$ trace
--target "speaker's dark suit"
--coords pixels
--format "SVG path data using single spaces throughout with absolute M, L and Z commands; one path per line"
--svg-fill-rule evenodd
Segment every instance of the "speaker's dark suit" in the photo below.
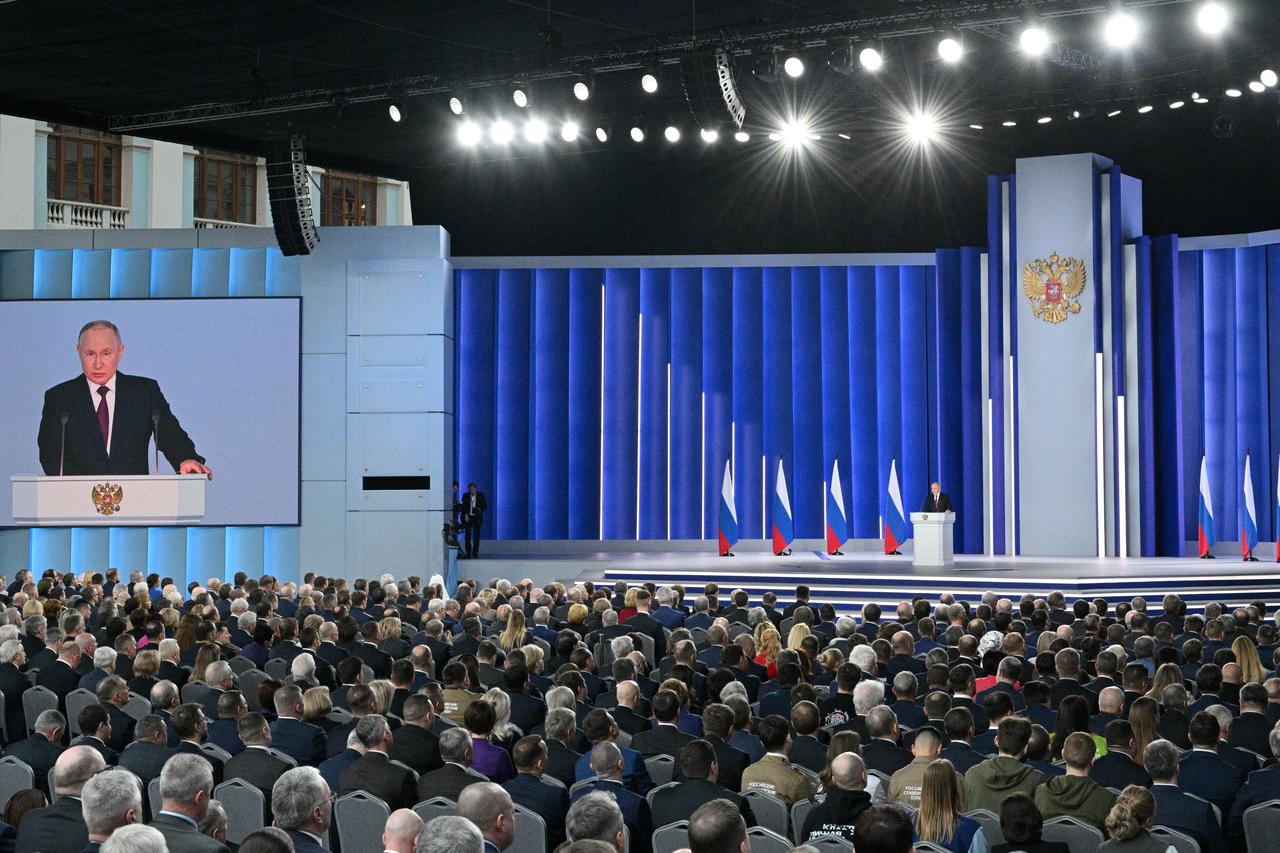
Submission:
M 936 497 L 930 490 L 923 503 L 921 512 L 943 512 L 954 511 L 951 499 L 948 494 L 940 492 Z
M 173 753 L 166 745 L 143 742 L 133 742 L 120 755 L 118 765 L 131 771 L 146 783 L 159 776 L 164 764 Z
M 32 768 L 36 787 L 49 796 L 47 777 L 57 759 L 64 749 L 61 745 L 50 742 L 45 736 L 34 733 L 30 736 L 14 743 L 6 749 L 5 754 L 18 758 Z
M 484 493 L 478 491 L 473 495 L 469 492 L 463 493 L 456 508 L 465 529 L 464 556 L 471 557 L 477 557 L 480 541 L 480 530 L 482 526 L 484 515 L 487 510 L 487 503 Z
M 547 849 L 551 850 L 565 840 L 564 819 L 569 807 L 568 789 L 545 783 L 536 776 L 521 772 L 514 778 L 501 785 L 510 795 L 514 803 L 529 809 L 543 817 L 546 828 Z
M 20 823 L 16 847 L 17 853 L 79 853 L 88 844 L 88 832 L 83 817 L 81 800 L 77 797 L 62 796 L 53 804 L 47 807 L 30 811 L 25 814 Z
M 447 762 L 443 767 L 422 776 L 419 781 L 417 792 L 419 802 L 434 797 L 444 797 L 456 802 L 462 789 L 477 782 L 490 781 L 485 777 L 459 765 Z
M 292 767 L 289 763 L 261 747 L 248 747 L 225 763 L 224 779 L 240 779 L 263 792 L 266 801 L 269 805 L 272 787 L 277 779 Z
M 203 463 L 204 459 L 197 454 L 193 443 L 174 415 L 155 380 L 116 372 L 110 455 L 104 442 L 96 411 L 99 402 L 84 374 L 46 390 L 38 438 L 41 465 L 46 475 L 58 475 L 61 455 L 62 413 L 67 413 L 65 455 L 61 472 L 69 475 L 118 474 L 149 474 L 148 448 L 154 430 L 158 436 L 158 447 L 176 472 L 183 461 L 190 459 Z M 159 418 L 158 427 L 152 422 L 153 415 Z
M 430 731 L 415 725 L 406 724 L 397 729 L 393 734 L 393 742 L 388 756 L 393 760 L 402 762 L 422 775 L 442 767 L 443 763 L 438 746 L 438 737 Z
M 270 724 L 272 747 L 290 756 L 300 765 L 318 765 L 326 756 L 326 738 L 324 730 L 313 724 L 293 718 L 279 718 Z M 345 748 L 346 735 L 344 733 L 342 748 Z
M 1156 803 L 1156 814 L 1154 823 L 1188 834 L 1198 842 L 1202 853 L 1227 853 L 1223 831 L 1209 804 L 1180 790 L 1176 785 L 1156 784 L 1150 788 Z M 1223 814 L 1223 821 L 1227 822 L 1228 816 Z
M 229 853 L 228 848 L 216 839 L 202 834 L 191 824 L 179 817 L 167 814 L 158 814 L 150 825 L 162 834 L 170 851 L 183 851 L 183 853 Z

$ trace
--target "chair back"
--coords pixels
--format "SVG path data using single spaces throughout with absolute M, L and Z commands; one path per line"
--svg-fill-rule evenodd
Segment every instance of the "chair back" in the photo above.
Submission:
M 578 790 L 592 787 L 597 780 L 594 776 L 574 783 L 569 789 L 570 800 L 572 801 Z
M 262 791 L 241 779 L 230 779 L 214 787 L 213 798 L 221 803 L 227 816 L 227 841 L 238 846 L 247 835 L 263 827 L 266 810 L 266 798 Z
M 789 835 L 788 818 L 788 807 L 785 802 L 778 797 L 763 791 L 748 789 L 740 794 L 748 803 L 757 820 L 757 825 L 763 826 L 785 837 Z
M 239 675 L 237 679 L 238 688 L 245 698 L 247 705 L 251 711 L 261 712 L 263 709 L 259 699 L 258 688 L 261 683 L 269 678 L 266 673 L 256 669 L 251 669 Z
M 272 678 L 284 680 L 290 674 L 290 663 L 283 658 L 271 658 L 266 663 L 264 668 L 267 675 Z
M 128 700 L 122 708 L 123 711 L 136 721 L 139 721 L 151 713 L 152 707 L 149 698 L 136 693 L 130 692 Z
M 66 695 L 66 705 L 68 728 L 71 738 L 79 737 L 83 733 L 80 728 L 78 718 L 81 711 L 91 705 L 100 704 L 95 693 L 84 688 L 77 688 Z
M 147 801 L 152 815 L 158 814 L 161 808 L 162 802 L 160 791 L 160 776 L 151 779 L 147 785 Z
M 1251 850 L 1266 850 L 1270 843 L 1280 836 L 1280 799 L 1263 802 L 1249 808 L 1244 812 L 1243 819 L 1247 848 Z
M 207 685 L 202 682 L 196 681 L 189 681 L 180 688 L 180 697 L 183 704 L 200 704 L 200 697 Z M 260 710 L 258 709 L 251 706 L 251 710 Z
M 514 811 L 515 830 L 513 843 L 508 849 L 509 853 L 547 853 L 546 823 L 541 815 L 519 804 L 514 804 Z
M 0 810 L 1 812 L 12 796 L 19 791 L 26 790 L 34 787 L 34 771 L 30 766 L 16 757 L 7 755 L 0 758 Z
M 650 789 L 645 798 L 651 809 L 652 809 L 656 793 L 662 790 L 667 790 L 675 787 L 680 783 L 672 782 L 667 782 L 667 783 L 656 786 Z
M 797 845 L 801 845 L 805 842 L 801 838 L 802 829 L 809 813 L 820 803 L 812 797 L 797 801 L 791 808 L 792 837 Z
M 351 722 L 353 717 L 349 710 L 342 708 L 335 707 L 325 716 L 329 720 L 341 724 L 345 724 Z
M 298 765 L 297 761 L 291 756 L 281 751 L 274 748 L 268 748 L 269 754 L 286 763 L 291 767 L 297 767 Z
M 397 760 L 393 760 L 389 763 L 396 765 L 410 773 L 415 784 L 416 785 L 420 778 L 420 774 L 413 768 L 401 761 Z
M 1179 853 L 1200 853 L 1200 846 L 1197 841 L 1188 835 L 1165 826 L 1153 826 L 1149 832 L 1151 836 L 1158 839 L 1174 849 Z
M 645 757 L 645 763 L 653 783 L 658 786 L 671 782 L 674 774 L 675 766 L 675 760 L 673 756 L 662 754 Z
M 1042 840 L 1064 842 L 1068 844 L 1072 853 L 1096 853 L 1097 849 L 1106 839 L 1099 829 L 1074 817 L 1063 815 L 1044 822 L 1042 833 Z
M 951 853 L 947 848 L 931 842 L 921 842 L 917 841 L 914 846 L 915 853 Z
M 239 676 L 248 670 L 256 668 L 256 664 L 251 660 L 241 655 L 237 655 L 229 660 L 229 664 L 232 669 L 235 676 Z
M 823 836 L 805 842 L 807 845 L 813 847 L 821 853 L 853 853 L 854 848 L 852 843 L 840 836 Z M 914 848 L 920 852 L 928 848 L 918 843 Z M 936 851 L 936 847 L 928 846 Z
M 391 811 L 385 802 L 363 791 L 354 791 L 338 798 L 334 804 L 334 813 L 337 826 L 339 844 L 343 853 L 383 853 L 382 835 Z
M 202 753 L 212 758 L 216 758 L 224 763 L 230 760 L 232 756 L 227 751 L 213 743 L 204 743 L 199 746 Z
M 4 695 L 0 692 L 0 731 L 3 735 L 3 742 L 6 744 L 12 743 L 14 739 L 9 730 L 8 719 Z
M 680 820 L 655 829 L 652 835 L 652 853 L 674 853 L 674 851 L 689 847 L 688 820 Z
M 424 824 L 436 817 L 457 814 L 457 802 L 444 797 L 433 797 L 418 803 L 413 807 L 413 811 L 423 820 Z
M 989 809 L 975 809 L 964 813 L 964 816 L 972 818 L 982 826 L 984 836 L 990 846 L 1004 843 L 1005 841 L 1001 827 L 999 815 Z
M 596 642 L 593 654 L 596 660 L 598 668 L 606 669 L 612 665 L 613 658 L 611 642 L 602 639 Z
M 49 793 L 49 801 L 50 805 L 56 803 L 59 797 L 55 789 L 55 779 L 54 770 L 52 767 L 47 773 L 47 789 Z
M 792 848 L 791 843 L 784 837 L 764 827 L 755 826 L 747 829 L 747 837 L 750 853 L 788 853 Z
M 641 640 L 642 650 L 648 662 L 650 667 L 657 667 L 656 645 L 653 637 L 647 634 L 639 634 Z

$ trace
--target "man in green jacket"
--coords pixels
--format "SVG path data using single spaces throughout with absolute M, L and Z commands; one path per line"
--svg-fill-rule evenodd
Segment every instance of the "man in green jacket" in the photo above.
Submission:
M 1022 793 L 1032 796 L 1035 789 L 1044 779 L 1044 774 L 1021 763 L 1031 734 L 1031 723 L 1025 718 L 1010 715 L 1001 720 L 998 726 L 995 740 L 998 750 L 998 755 L 970 768 L 965 774 L 964 785 L 966 804 L 969 809 L 986 809 L 999 814 L 1001 802 L 1012 793 Z
M 1090 779 L 1088 775 L 1097 750 L 1092 737 L 1083 732 L 1074 732 L 1065 741 L 1062 753 L 1066 763 L 1066 775 L 1051 778 L 1036 787 L 1033 800 L 1046 820 L 1062 815 L 1070 815 L 1092 824 L 1105 832 L 1105 819 L 1116 799 L 1115 795 Z

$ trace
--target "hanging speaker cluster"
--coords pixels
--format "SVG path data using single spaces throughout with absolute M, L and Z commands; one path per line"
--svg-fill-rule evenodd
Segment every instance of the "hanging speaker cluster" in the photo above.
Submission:
M 302 136 L 294 135 L 286 139 L 268 140 L 266 148 L 268 195 L 275 232 L 280 249 L 285 256 L 304 255 L 309 254 L 318 241 L 311 201 L 309 174 L 306 167 L 304 146 Z

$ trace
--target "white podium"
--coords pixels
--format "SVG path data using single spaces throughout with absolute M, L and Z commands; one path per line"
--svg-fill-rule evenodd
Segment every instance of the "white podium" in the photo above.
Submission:
M 200 523 L 204 517 L 206 476 L 202 474 L 174 475 L 11 476 L 13 516 L 16 524 L 36 526 L 76 526 L 187 525 Z
M 913 565 L 927 567 L 942 567 L 954 565 L 953 546 L 953 526 L 955 516 L 953 512 L 931 513 L 917 512 L 910 515 L 914 530 L 914 550 Z

